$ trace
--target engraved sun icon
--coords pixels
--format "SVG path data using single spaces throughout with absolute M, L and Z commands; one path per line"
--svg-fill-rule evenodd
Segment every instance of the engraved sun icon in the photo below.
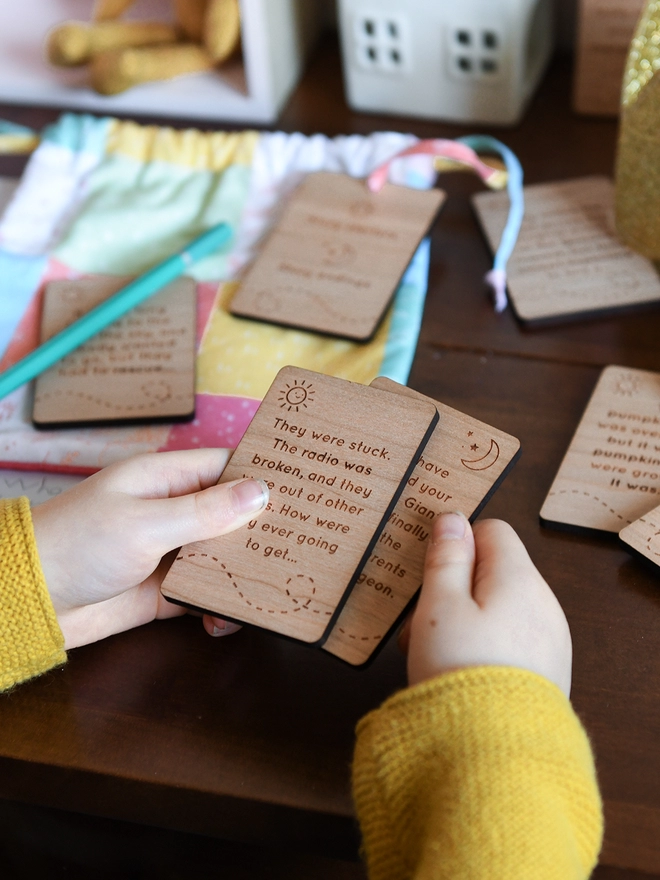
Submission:
M 286 383 L 286 390 L 282 390 L 278 399 L 281 408 L 286 408 L 289 412 L 293 410 L 299 412 L 301 407 L 306 409 L 308 405 L 312 403 L 315 391 L 311 383 L 307 383 L 303 380 L 295 380 L 292 384 Z
M 615 393 L 624 396 L 633 397 L 639 390 L 639 383 L 638 378 L 629 373 L 622 373 L 617 380 L 615 388 Z

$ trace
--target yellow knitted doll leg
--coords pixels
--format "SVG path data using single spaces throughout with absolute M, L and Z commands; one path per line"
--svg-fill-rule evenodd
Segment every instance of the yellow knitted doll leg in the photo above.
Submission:
M 240 10 L 238 0 L 209 0 L 206 15 L 204 30 L 204 44 L 208 53 L 215 63 L 220 63 L 227 59 L 238 47 L 240 40 Z
M 183 44 L 129 49 L 103 53 L 93 59 L 91 69 L 92 86 L 99 92 L 107 95 L 116 94 L 141 83 L 157 80 L 165 80 L 178 76 L 212 69 L 213 65 L 209 57 L 203 49 L 195 44 Z
M 52 30 L 47 37 L 46 53 L 49 61 L 56 66 L 73 66 L 86 63 L 94 56 L 102 52 L 129 47 L 176 42 L 177 32 L 173 26 L 159 22 L 121 22 L 107 21 L 91 25 L 81 22 L 70 21 L 63 24 Z

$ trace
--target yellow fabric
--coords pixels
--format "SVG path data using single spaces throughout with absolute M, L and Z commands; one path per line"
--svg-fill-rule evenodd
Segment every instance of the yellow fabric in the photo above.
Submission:
M 586 736 L 567 699 L 552 683 L 526 670 L 501 667 L 475 667 L 452 672 L 399 693 L 359 722 L 354 764 L 354 797 L 363 835 L 370 880 L 486 880 L 576 880 L 588 877 L 596 863 L 602 836 L 601 806 L 590 747 Z
M 238 284 L 234 282 L 221 285 L 213 312 L 207 326 L 197 359 L 197 393 L 244 396 L 262 400 L 280 368 L 289 364 L 303 365 L 308 369 L 367 385 L 376 376 L 383 361 L 390 327 L 392 312 L 391 307 L 371 341 L 363 344 L 323 336 L 314 333 L 294 330 L 233 316 L 228 312 L 229 304 Z
M 66 661 L 64 642 L 43 576 L 35 542 L 28 498 L 0 501 L 0 692 Z
M 238 164 L 250 167 L 259 136 L 255 131 L 205 133 L 194 129 L 176 130 L 166 127 L 140 125 L 135 122 L 115 120 L 111 122 L 108 134 L 106 151 L 107 155 L 121 155 L 140 162 L 159 161 L 188 167 L 204 171 L 221 172 L 231 165 Z

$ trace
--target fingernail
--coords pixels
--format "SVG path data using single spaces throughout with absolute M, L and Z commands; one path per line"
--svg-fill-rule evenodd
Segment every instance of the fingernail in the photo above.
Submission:
M 214 623 L 211 635 L 215 637 L 230 635 L 240 630 L 241 626 L 237 624 L 226 621 L 214 621 Z
M 442 515 L 438 521 L 435 531 L 434 537 L 438 539 L 449 540 L 454 540 L 463 539 L 466 534 L 467 521 L 464 515 L 458 512 L 450 512 Z
M 241 514 L 256 513 L 265 507 L 268 501 L 269 495 L 268 488 L 264 481 L 253 479 L 246 479 L 234 485 L 231 490 L 234 502 L 233 506 L 236 513 Z

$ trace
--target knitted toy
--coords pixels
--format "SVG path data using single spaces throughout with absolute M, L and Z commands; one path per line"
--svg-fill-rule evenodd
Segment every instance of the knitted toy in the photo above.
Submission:
M 96 0 L 92 23 L 68 21 L 50 32 L 47 39 L 47 54 L 51 63 L 57 66 L 75 66 L 89 64 L 92 87 L 103 95 L 116 94 L 141 83 L 172 78 L 180 75 L 212 69 L 233 54 L 240 42 L 240 12 L 238 0 L 173 0 L 175 24 L 120 20 L 120 16 L 133 4 L 134 0 Z
M 631 46 L 623 80 L 621 120 L 616 170 L 616 225 L 619 236 L 628 246 L 653 260 L 660 260 L 660 139 L 658 135 L 660 124 L 660 34 L 660 0 L 647 0 Z

